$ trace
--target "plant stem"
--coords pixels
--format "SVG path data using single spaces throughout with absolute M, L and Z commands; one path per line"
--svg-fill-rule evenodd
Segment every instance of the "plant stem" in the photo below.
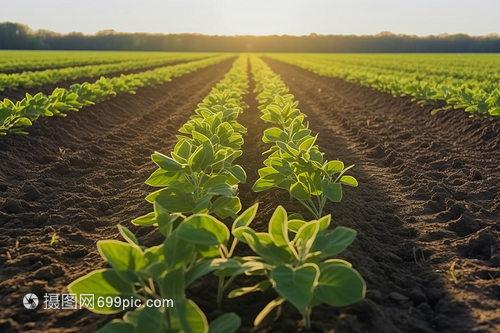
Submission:
M 232 275 L 224 285 L 223 287 L 223 291 L 225 291 L 236 277 L 236 275 L 233 275 L 233 277 Z
M 310 203 L 310 199 L 309 201 L 304 200 L 300 200 L 301 203 L 312 213 L 315 218 L 317 218 L 317 214 L 318 215 L 314 206 L 314 204 Z
M 228 258 L 231 258 L 235 249 L 236 246 L 238 242 L 238 239 L 236 238 L 234 238 L 229 252 L 228 254 Z
M 220 276 L 219 279 L 217 297 L 217 305 L 220 310 L 222 307 L 222 297 L 224 289 L 224 277 L 222 276 Z
M 309 329 L 311 328 L 311 324 L 310 315 L 311 317 L 312 308 L 310 307 L 306 307 L 300 311 L 303 316 L 305 320 L 306 328 Z
M 299 200 L 303 205 L 304 206 L 314 215 L 315 214 L 313 210 L 308 206 L 307 202 L 303 200 Z
M 321 196 L 317 196 L 318 204 L 318 215 L 317 219 L 321 218 L 321 216 L 323 208 L 321 200 Z
M 306 206 L 313 215 L 315 219 L 319 219 L 320 218 L 320 214 L 316 208 L 316 207 L 311 199 L 306 200 L 302 201 L 304 205 L 305 206 Z
M 171 321 L 170 312 L 170 308 L 166 307 L 168 308 L 165 308 L 165 315 L 167 323 L 167 327 L 170 328 L 171 328 L 171 323 L 172 325 Z

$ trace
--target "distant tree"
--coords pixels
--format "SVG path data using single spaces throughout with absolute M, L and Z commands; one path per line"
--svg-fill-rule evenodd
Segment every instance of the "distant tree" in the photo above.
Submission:
M 151 51 L 194 51 L 217 52 L 313 52 L 322 53 L 327 52 L 350 53 L 391 53 L 438 52 L 442 53 L 457 52 L 500 53 L 500 35 L 492 34 L 486 36 L 474 37 L 464 34 L 449 35 L 445 34 L 434 36 L 420 37 L 408 35 L 398 35 L 385 31 L 375 35 L 324 35 L 312 34 L 305 36 L 274 35 L 270 36 L 212 36 L 197 34 L 171 34 L 119 33 L 113 30 L 103 30 L 93 35 L 86 35 L 75 32 L 64 35 L 46 30 L 32 31 L 28 26 L 17 23 L 5 22 L 0 24 L 0 49 L 37 49 L 60 50 L 106 50 Z

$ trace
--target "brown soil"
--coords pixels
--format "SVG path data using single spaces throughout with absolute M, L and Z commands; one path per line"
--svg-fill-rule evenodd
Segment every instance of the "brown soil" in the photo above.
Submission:
M 11 101 L 16 102 L 25 98 L 27 93 L 34 95 L 40 92 L 46 95 L 50 95 L 57 88 L 69 89 L 72 84 L 82 84 L 86 82 L 95 82 L 99 77 L 81 77 L 74 80 L 66 80 L 34 87 L 13 87 L 0 91 L 0 102 L 5 98 L 9 98 Z M 109 78 L 118 77 L 124 75 L 133 74 L 155 69 L 160 67 L 176 65 L 177 64 L 188 62 L 189 61 L 171 61 L 173 62 L 166 63 L 159 66 L 153 66 L 131 70 L 110 73 L 99 76 Z
M 365 278 L 368 288 L 367 299 L 346 308 L 316 307 L 312 313 L 312 332 L 497 332 L 500 328 L 499 179 L 499 126 L 473 122 L 460 112 L 443 112 L 435 116 L 411 102 L 336 79 L 321 77 L 290 65 L 268 60 L 274 70 L 281 75 L 307 115 L 312 131 L 320 133 L 318 142 L 327 159 L 341 159 L 346 165 L 357 164 L 351 172 L 360 182 L 359 188 L 346 188 L 343 203 L 327 205 L 325 212 L 333 215 L 333 225 L 343 225 L 356 229 L 359 237 L 344 255 Z M 155 167 L 148 157 L 155 149 L 167 153 L 172 150 L 178 128 L 189 118 L 195 107 L 229 68 L 230 60 L 176 79 L 155 89 L 141 89 L 136 96 L 125 95 L 69 115 L 66 119 L 49 119 L 46 123 L 38 122 L 25 137 L 5 137 L 0 142 L 0 332 L 93 332 L 111 318 L 82 311 L 27 310 L 20 303 L 25 293 L 34 292 L 40 297 L 47 292 L 62 293 L 69 282 L 104 265 L 95 248 L 96 240 L 119 238 L 115 224 L 130 226 L 129 220 L 150 211 L 151 207 L 143 199 L 152 189 L 143 183 Z M 252 227 L 265 231 L 267 221 L 278 204 L 311 218 L 304 209 L 288 201 L 288 194 L 281 191 L 251 192 L 265 157 L 261 153 L 269 148 L 260 140 L 266 124 L 261 120 L 253 92 L 244 98 L 251 107 L 238 120 L 248 128 L 242 155 L 237 161 L 247 172 L 248 182 L 240 186 L 240 196 L 244 209 L 259 201 L 261 210 Z M 259 327 L 253 328 L 252 322 L 261 309 L 277 295 L 271 291 L 223 301 L 223 312 L 234 311 L 242 317 L 243 324 L 239 332 L 306 332 L 297 311 L 286 304 Z M 207 276 L 191 285 L 188 292 L 211 320 L 221 313 L 215 306 L 217 279 Z M 162 241 L 153 228 L 132 228 L 144 245 L 152 245 Z M 242 277 L 235 280 L 232 287 L 254 284 L 254 280 Z M 458 284 L 451 282 L 450 266 L 453 261 Z M 60 238 L 52 247 L 48 244 L 55 231 Z M 237 254 L 249 254 L 247 247 L 239 246 Z

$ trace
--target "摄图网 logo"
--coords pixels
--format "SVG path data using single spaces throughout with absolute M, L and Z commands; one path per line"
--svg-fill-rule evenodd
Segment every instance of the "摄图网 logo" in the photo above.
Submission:
M 38 305 L 39 301 L 37 296 L 35 294 L 31 293 L 24 295 L 23 302 L 24 306 L 28 309 L 35 309 Z

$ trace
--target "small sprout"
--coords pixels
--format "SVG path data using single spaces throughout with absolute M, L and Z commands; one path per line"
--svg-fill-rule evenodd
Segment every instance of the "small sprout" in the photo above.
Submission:
M 54 234 L 53 234 L 50 242 L 50 246 L 51 246 L 58 241 L 59 237 L 60 236 L 56 236 L 58 235 L 54 232 Z
M 59 151 L 63 157 L 64 157 L 64 156 L 66 152 L 65 148 L 63 147 L 59 147 Z

